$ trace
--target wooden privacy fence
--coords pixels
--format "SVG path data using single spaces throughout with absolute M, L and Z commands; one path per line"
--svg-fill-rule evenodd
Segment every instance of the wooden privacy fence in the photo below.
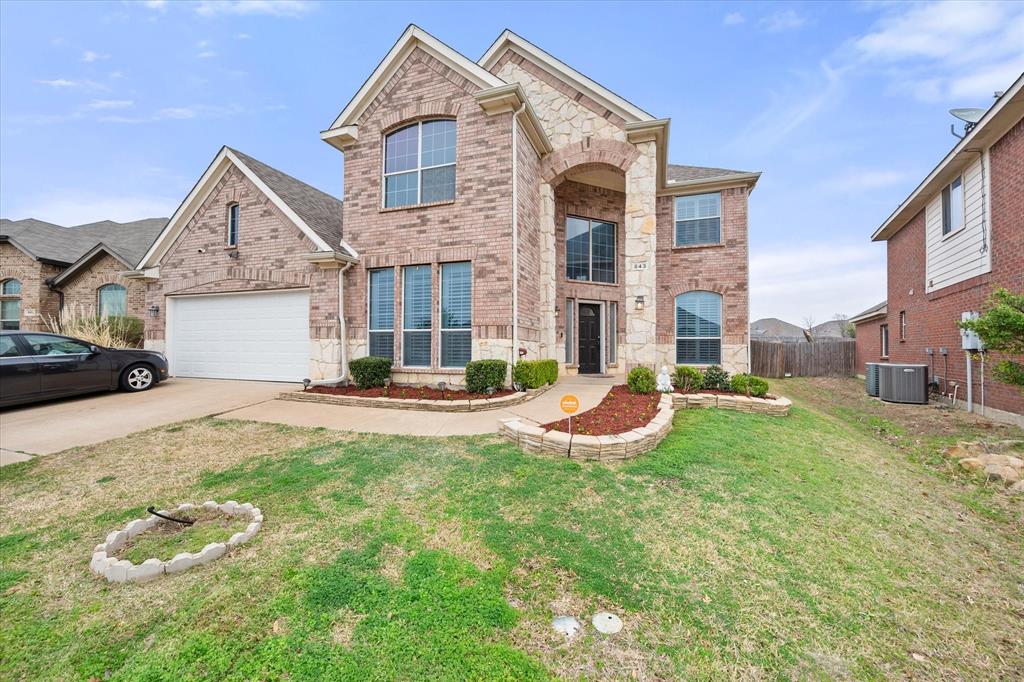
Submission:
M 853 376 L 855 372 L 855 354 L 856 342 L 852 339 L 841 339 L 812 342 L 779 342 L 751 340 L 751 354 L 752 374 L 763 377 L 780 378 L 787 376 Z

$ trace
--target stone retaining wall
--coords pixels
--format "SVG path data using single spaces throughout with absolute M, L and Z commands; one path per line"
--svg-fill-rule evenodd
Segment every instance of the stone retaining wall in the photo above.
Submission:
M 570 435 L 564 432 L 544 429 L 539 423 L 525 418 L 518 417 L 499 420 L 499 434 L 519 446 L 527 454 L 548 454 L 576 459 L 605 460 L 620 460 L 635 457 L 656 447 L 671 430 L 674 411 L 672 397 L 664 394 L 660 399 L 657 416 L 646 425 L 620 434 L 595 436 L 579 434 Z
M 227 516 L 248 515 L 252 520 L 244 532 L 235 533 L 225 542 L 210 543 L 197 553 L 179 553 L 169 560 L 151 558 L 138 565 L 124 559 L 118 560 L 115 555 L 129 540 L 155 526 L 161 519 L 154 515 L 129 522 L 123 529 L 111 532 L 104 542 L 95 547 L 90 564 L 90 570 L 112 582 L 147 582 L 165 574 L 175 574 L 218 559 L 234 548 L 250 540 L 260 529 L 263 519 L 261 510 L 248 503 L 240 505 L 234 500 L 219 504 L 214 501 L 207 501 L 200 507 L 210 511 L 218 510 Z M 184 503 L 175 508 L 175 512 L 186 512 L 197 508 L 194 504 Z M 167 515 L 174 512 L 160 510 L 159 514 Z
M 279 398 L 284 400 L 348 406 L 442 412 L 474 412 L 506 408 L 531 400 L 550 389 L 551 384 L 537 389 L 530 389 L 505 396 L 494 398 L 463 400 L 443 400 L 403 399 L 379 397 L 364 397 L 316 393 L 304 391 L 282 393 Z
M 760 398 L 737 395 L 709 394 L 702 393 L 688 394 L 671 393 L 674 409 L 701 408 L 714 407 L 743 412 L 764 414 L 772 416 L 787 416 L 792 402 L 785 397 L 771 398 Z

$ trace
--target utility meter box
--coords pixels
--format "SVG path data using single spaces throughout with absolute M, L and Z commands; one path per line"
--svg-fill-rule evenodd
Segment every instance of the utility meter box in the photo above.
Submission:
M 962 349 L 974 351 L 979 351 L 985 349 L 981 340 L 974 331 L 960 330 L 962 341 Z M 977 312 L 963 312 L 961 315 L 961 321 L 964 321 L 976 319 L 979 315 Z

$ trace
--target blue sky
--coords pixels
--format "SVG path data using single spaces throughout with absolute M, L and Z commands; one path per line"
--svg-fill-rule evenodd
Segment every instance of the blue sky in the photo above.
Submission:
M 415 23 L 475 60 L 506 26 L 658 117 L 672 117 L 671 162 L 764 171 L 751 200 L 752 319 L 772 315 L 798 323 L 808 316 L 821 323 L 838 313 L 854 314 L 885 297 L 884 245 L 869 243 L 869 235 L 951 147 L 949 107 L 986 106 L 1024 70 L 1024 3 L 613 3 L 373 4 L 261 0 L 249 2 L 0 3 L 0 215 L 11 218 L 34 217 L 64 224 L 170 215 L 223 143 L 232 146 L 337 196 L 342 196 L 342 155 L 318 139 L 408 24 Z

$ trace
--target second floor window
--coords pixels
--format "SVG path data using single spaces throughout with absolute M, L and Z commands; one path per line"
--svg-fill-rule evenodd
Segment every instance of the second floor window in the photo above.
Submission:
M 963 179 L 960 175 L 952 183 L 944 188 L 942 194 L 942 231 L 943 235 L 949 234 L 958 230 L 964 226 L 965 214 Z
M 228 208 L 227 246 L 238 246 L 240 211 L 239 204 L 235 203 L 230 205 Z
M 688 246 L 721 243 L 721 198 L 719 193 L 675 197 L 675 246 Z
M 388 208 L 455 200 L 456 124 L 455 120 L 431 120 L 411 124 L 387 135 L 384 144 L 384 207 Z
M 615 283 L 615 258 L 616 246 L 615 239 L 616 227 L 614 223 L 570 216 L 566 217 L 566 278 L 571 280 L 607 283 Z

